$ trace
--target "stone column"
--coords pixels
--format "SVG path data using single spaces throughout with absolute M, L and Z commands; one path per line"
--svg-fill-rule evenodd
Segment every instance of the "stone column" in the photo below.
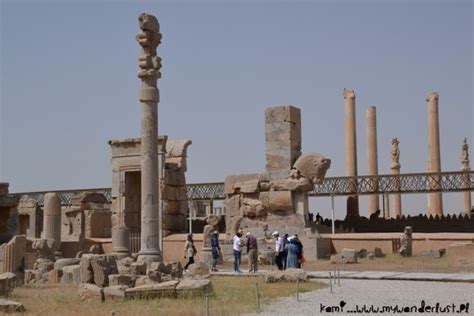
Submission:
M 57 251 L 60 249 L 61 243 L 61 199 L 57 193 L 46 193 L 44 196 L 44 205 L 43 228 L 43 234 L 42 238 L 47 240 L 52 243 L 52 249 L 54 250 L 57 257 L 61 256 L 61 253 Z
M 385 219 L 389 219 L 391 218 L 390 213 L 390 205 L 389 194 L 387 193 L 386 192 L 383 196 L 383 209 L 384 215 L 383 215 Z
M 428 114 L 428 135 L 429 157 L 429 162 L 428 164 L 429 172 L 441 172 L 440 140 L 439 133 L 440 135 L 439 126 L 439 113 L 438 108 L 439 94 L 436 92 L 429 92 L 426 97 Z M 434 216 L 439 215 L 439 216 L 443 215 L 442 193 L 440 192 L 428 193 L 428 214 Z M 436 176 L 434 181 L 429 185 L 433 188 L 437 188 L 439 180 Z
M 467 139 L 465 138 L 462 146 L 461 157 L 461 171 L 465 172 L 469 172 L 471 171 L 470 167 L 469 154 L 469 146 L 467 142 Z M 468 190 L 463 193 L 463 206 L 464 212 L 467 216 L 471 217 L 471 192 Z M 467 174 L 463 177 L 463 184 L 465 188 L 469 189 L 470 187 L 470 176 L 471 175 Z
M 376 110 L 376 106 L 370 106 L 366 112 L 367 127 L 366 131 L 367 141 L 367 171 L 369 176 L 378 176 L 378 162 L 377 139 L 377 129 Z M 368 196 L 368 218 L 378 210 L 379 210 L 379 198 L 378 194 L 373 194 Z M 375 181 L 370 181 L 370 186 L 373 191 L 378 191 L 378 180 L 373 180 Z
M 355 94 L 353 90 L 344 89 L 343 92 L 345 111 L 345 154 L 346 176 L 351 177 L 357 176 L 357 155 L 356 132 L 356 124 L 355 101 Z M 359 216 L 358 195 L 352 195 L 347 197 L 347 217 Z M 357 187 L 357 182 L 354 180 L 353 186 L 355 192 Z
M 398 138 L 392 138 L 392 146 L 391 153 L 392 161 L 391 165 L 392 175 L 397 176 L 400 174 L 401 165 L 399 161 L 400 156 L 399 143 Z M 402 216 L 401 197 L 401 193 L 392 193 L 393 201 L 393 209 L 395 218 Z M 393 186 L 395 191 L 400 191 L 400 178 L 395 178 L 393 182 Z
M 158 20 L 154 16 L 144 13 L 139 16 L 139 24 L 141 32 L 137 34 L 137 40 L 141 47 L 141 53 L 139 59 L 139 68 L 138 76 L 141 80 L 140 96 L 141 110 L 141 201 L 142 205 L 141 216 L 141 247 L 138 256 L 149 261 L 161 260 L 161 253 L 159 247 L 159 204 L 158 142 L 158 113 L 159 91 L 157 87 L 157 79 L 161 77 L 160 69 L 161 67 L 161 60 L 156 54 L 157 47 L 161 42 L 161 37 Z

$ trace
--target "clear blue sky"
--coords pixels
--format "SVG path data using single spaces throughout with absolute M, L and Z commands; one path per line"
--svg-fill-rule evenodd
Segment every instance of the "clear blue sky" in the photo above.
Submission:
M 357 97 L 358 174 L 366 174 L 365 110 L 370 105 L 377 106 L 378 126 L 379 173 L 390 173 L 390 137 L 398 137 L 400 141 L 402 172 L 425 172 L 427 157 L 427 115 L 425 97 L 429 90 L 440 92 L 440 113 L 442 169 L 459 170 L 461 142 L 465 136 L 473 144 L 473 1 L 333 1 L 291 2 L 183 1 L 178 3 L 153 1 L 1 1 L 1 127 L 0 180 L 10 182 L 11 192 L 35 190 L 106 187 L 111 185 L 111 175 L 109 139 L 138 137 L 140 129 L 138 94 L 137 62 L 139 47 L 134 38 L 138 30 L 137 16 L 142 12 L 154 13 L 160 21 L 163 40 L 158 50 L 163 62 L 162 77 L 160 81 L 159 131 L 173 139 L 192 139 L 193 145 L 189 149 L 188 182 L 223 181 L 227 174 L 262 172 L 265 166 L 264 145 L 264 108 L 270 106 L 290 104 L 301 108 L 303 117 L 303 152 L 321 152 L 333 160 L 328 176 L 344 176 L 344 127 L 342 88 L 355 89 Z M 411 195 L 403 199 L 405 209 L 417 213 L 426 211 L 426 195 Z M 461 194 L 445 194 L 445 211 L 461 211 Z M 329 200 L 312 200 L 312 206 L 327 215 Z M 343 217 L 344 199 L 336 200 L 338 217 Z M 366 215 L 366 200 L 361 198 L 361 214 Z

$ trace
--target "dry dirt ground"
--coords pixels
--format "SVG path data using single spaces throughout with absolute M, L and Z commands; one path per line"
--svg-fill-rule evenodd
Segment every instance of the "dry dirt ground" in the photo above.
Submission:
M 103 303 L 98 299 L 90 301 L 81 301 L 77 288 L 70 285 L 39 285 L 37 286 L 26 286 L 15 288 L 10 299 L 22 303 L 27 310 L 26 315 L 95 315 L 105 315 L 110 316 L 114 311 L 116 316 L 125 315 L 138 315 L 142 316 L 151 315 L 205 315 L 205 301 L 204 297 L 194 298 L 185 298 L 177 299 L 167 298 L 144 300 L 107 300 Z M 252 277 L 245 277 L 213 276 L 212 280 L 214 288 L 214 293 L 210 298 L 210 315 L 237 315 L 256 311 L 256 283 L 259 283 L 262 306 L 274 299 L 294 295 L 296 290 L 296 283 L 276 283 L 270 284 L 264 283 L 262 278 Z M 311 281 L 300 284 L 300 292 L 307 292 L 326 286 L 321 282 Z

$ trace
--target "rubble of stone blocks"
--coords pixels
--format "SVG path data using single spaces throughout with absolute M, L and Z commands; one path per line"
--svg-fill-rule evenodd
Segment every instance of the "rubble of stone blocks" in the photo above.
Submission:
M 103 194 L 94 192 L 82 192 L 71 198 L 71 207 L 65 207 L 62 213 L 61 220 L 62 229 L 61 230 L 61 241 L 78 242 L 82 242 L 86 238 L 107 238 L 111 236 L 111 215 L 110 204 L 107 199 Z
M 308 281 L 308 276 L 306 272 L 304 270 L 300 269 L 299 269 L 290 268 L 285 270 L 281 270 L 269 271 L 264 273 L 264 279 L 266 283 L 287 282 L 296 282 L 299 278 L 299 280 L 304 282 Z
M 80 260 L 79 264 L 63 266 L 62 271 L 61 283 L 74 284 L 79 286 L 79 292 L 82 299 L 134 298 L 176 297 L 189 296 L 199 296 L 212 292 L 212 282 L 205 277 L 209 275 L 209 268 L 201 263 L 197 263 L 190 267 L 187 275 L 183 277 L 183 270 L 179 262 L 153 262 L 147 263 L 140 261 L 135 261 L 129 257 L 118 260 L 113 256 L 86 254 Z

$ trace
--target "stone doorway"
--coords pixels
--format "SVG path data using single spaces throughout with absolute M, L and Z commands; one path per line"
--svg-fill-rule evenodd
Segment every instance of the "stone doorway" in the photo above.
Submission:
M 125 179 L 124 202 L 124 219 L 126 227 L 128 227 L 131 233 L 139 233 L 141 230 L 141 175 L 140 171 L 130 171 L 125 173 Z
M 27 235 L 27 230 L 29 229 L 30 225 L 30 216 L 25 214 L 23 215 L 19 215 L 18 218 L 18 234 L 21 235 Z

